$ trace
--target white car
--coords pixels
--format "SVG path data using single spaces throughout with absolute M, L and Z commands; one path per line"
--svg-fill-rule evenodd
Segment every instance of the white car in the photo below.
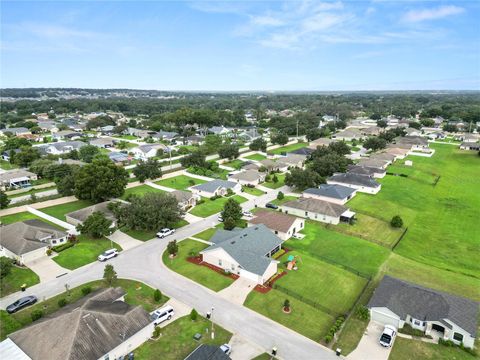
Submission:
M 175 231 L 174 229 L 164 228 L 162 229 L 155 235 L 159 238 L 163 238 L 170 235 L 174 233 Z
M 232 350 L 230 345 L 226 344 L 224 344 L 220 346 L 220 350 L 226 354 L 226 355 L 230 355 L 231 351 Z
M 153 324 L 156 326 L 163 322 L 167 320 L 170 320 L 174 315 L 174 309 L 170 306 L 166 306 L 158 310 L 155 310 L 151 315 L 151 316 L 153 320 Z
M 219 222 L 223 222 L 224 220 L 222 216 L 220 215 L 219 214 L 217 219 Z
M 386 325 L 380 338 L 380 343 L 383 347 L 387 347 L 387 348 L 392 346 L 396 335 L 397 330 L 394 326 L 388 325 Z
M 105 261 L 112 258 L 117 256 L 118 254 L 118 250 L 116 249 L 108 249 L 110 250 L 106 250 L 105 252 L 98 256 L 98 260 L 101 261 Z
M 253 217 L 253 213 L 252 213 L 249 211 L 244 211 L 243 214 L 244 217 L 251 218 Z

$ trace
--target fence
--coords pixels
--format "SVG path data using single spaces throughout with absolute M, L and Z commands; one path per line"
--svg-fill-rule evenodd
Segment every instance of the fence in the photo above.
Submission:
M 322 261 L 326 262 L 339 267 L 356 275 L 364 278 L 370 281 L 371 277 L 371 276 L 356 270 L 346 265 L 342 264 L 330 259 L 314 253 L 309 253 L 309 257 L 310 256 L 317 258 Z
M 408 231 L 408 227 L 406 228 L 405 229 L 401 235 L 394 244 L 392 244 L 391 250 L 393 251 L 403 238 L 407 232 Z

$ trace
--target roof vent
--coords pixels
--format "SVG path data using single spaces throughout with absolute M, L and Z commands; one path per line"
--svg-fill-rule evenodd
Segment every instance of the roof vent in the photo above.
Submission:
M 255 227 L 254 230 L 258 230 L 258 227 Z
M 236 243 L 236 241 L 232 241 L 231 243 L 232 245 Z

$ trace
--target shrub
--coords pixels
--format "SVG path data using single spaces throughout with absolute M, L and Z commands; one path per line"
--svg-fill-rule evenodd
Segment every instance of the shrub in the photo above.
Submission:
M 81 287 L 81 291 L 83 295 L 84 296 L 85 296 L 91 293 L 92 292 L 92 288 L 90 286 L 86 286 L 82 288 Z
M 227 191 L 227 196 L 231 196 L 235 193 L 231 190 L 233 189 L 228 188 Z
M 195 186 L 195 181 L 192 179 L 189 180 L 189 185 L 193 186 L 194 184 Z
M 59 307 L 63 307 L 67 305 L 67 300 L 64 298 L 60 298 L 62 299 L 59 299 L 57 303 Z
M 324 339 L 325 343 L 329 344 L 327 343 L 330 343 L 332 341 L 332 337 L 331 335 L 327 335 L 327 337 L 326 335 Z
M 392 227 L 397 228 L 401 228 L 403 226 L 403 222 L 402 218 L 398 215 L 394 215 L 396 216 L 393 216 L 390 223 Z
M 49 248 L 49 249 L 46 250 L 46 252 L 47 256 L 51 256 L 53 251 L 53 250 Z
M 76 244 L 73 242 L 67 242 L 67 243 L 53 247 L 52 250 L 58 253 L 67 249 L 74 246 Z
M 43 311 L 39 310 L 34 310 L 33 312 L 32 310 L 31 317 L 32 321 L 35 321 L 43 317 Z
M 155 302 L 159 302 L 162 298 L 162 294 L 160 290 L 158 289 L 157 288 L 154 292 L 153 296 L 155 301 Z
M 192 321 L 196 321 L 198 317 L 198 313 L 194 308 L 191 310 L 190 317 Z
M 278 191 L 280 192 L 277 194 L 277 199 L 280 200 L 284 199 L 284 193 L 282 191 Z
M 286 298 L 283 304 L 283 308 L 287 310 L 291 309 L 290 308 L 290 301 L 287 299 Z
M 159 337 L 161 332 L 161 328 L 159 326 L 155 326 L 152 336 L 153 338 L 157 338 Z
M 369 311 L 367 307 L 363 306 L 356 308 L 355 313 L 356 317 L 361 320 L 368 320 L 370 317 Z
M 196 201 L 196 204 L 199 205 L 205 203 L 205 201 L 202 197 L 202 199 Z

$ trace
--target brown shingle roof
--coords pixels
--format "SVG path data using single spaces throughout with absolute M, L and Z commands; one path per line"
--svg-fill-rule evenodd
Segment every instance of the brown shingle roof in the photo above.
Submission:
M 252 224 L 263 224 L 269 228 L 269 229 L 274 230 L 281 232 L 287 232 L 293 224 L 297 217 L 277 212 L 270 211 L 264 210 L 259 212 L 255 214 L 255 218 L 251 219 L 249 222 Z

